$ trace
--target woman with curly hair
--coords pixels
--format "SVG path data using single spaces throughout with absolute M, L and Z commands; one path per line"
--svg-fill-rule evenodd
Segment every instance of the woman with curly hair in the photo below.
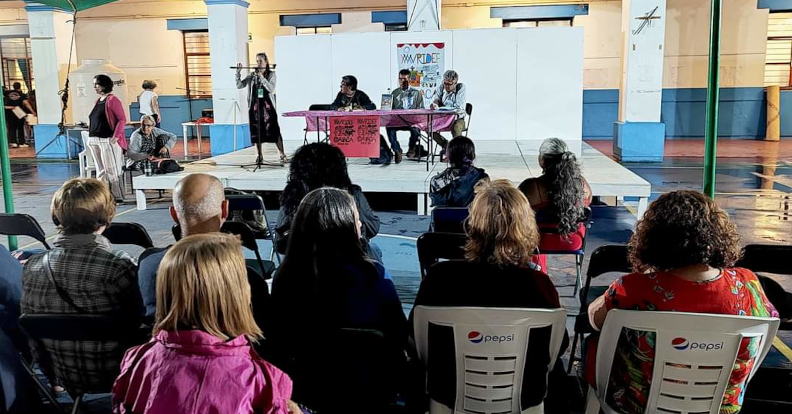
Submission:
M 380 224 L 379 218 L 372 211 L 360 187 L 351 183 L 349 176 L 345 157 L 339 148 L 323 143 L 312 143 L 299 148 L 295 153 L 291 161 L 287 183 L 280 197 L 281 206 L 278 214 L 276 228 L 278 239 L 277 245 L 279 253 L 285 252 L 292 220 L 302 199 L 311 191 L 323 187 L 333 187 L 348 191 L 354 197 L 363 227 L 361 233 L 366 240 L 373 238 L 378 232 Z M 377 251 L 375 259 L 381 260 L 381 255 Z
M 439 262 L 430 267 L 426 276 L 422 281 L 414 303 L 415 306 L 466 306 L 520 308 L 561 308 L 559 296 L 550 278 L 544 273 L 538 270 L 531 260 L 539 241 L 539 235 L 533 211 L 524 195 L 508 180 L 500 179 L 491 182 L 483 181 L 476 187 L 476 195 L 470 206 L 470 213 L 466 223 L 468 240 L 465 246 L 465 260 Z M 523 397 L 533 401 L 525 406 L 533 406 L 541 402 L 546 390 L 550 390 L 544 412 L 564 413 L 564 398 L 554 393 L 564 386 L 554 387 L 555 381 L 564 377 L 560 357 L 550 377 L 549 389 L 545 371 L 535 369 L 523 380 L 534 384 L 529 395 Z M 568 337 L 564 331 L 564 339 L 559 354 L 564 353 L 568 344 Z
M 611 284 L 605 294 L 591 303 L 588 310 L 591 323 L 595 329 L 602 328 L 609 309 L 685 312 L 773 317 L 779 316 L 767 298 L 756 275 L 747 269 L 733 267 L 741 255 L 738 231 L 726 213 L 711 199 L 698 192 L 683 190 L 663 194 L 649 207 L 629 242 L 630 260 L 634 273 L 621 277 Z M 646 331 L 630 330 L 619 342 L 620 350 L 614 360 L 614 372 L 611 376 L 611 389 L 615 391 L 613 404 L 624 408 L 628 412 L 642 412 L 641 406 L 645 406 L 654 355 L 654 333 Z M 735 412 L 740 410 L 740 394 L 747 378 L 746 365 L 751 364 L 756 348 L 747 337 L 741 348 L 720 412 Z M 592 385 L 595 349 L 587 348 L 586 375 Z
M 592 196 L 591 188 L 581 173 L 581 168 L 574 155 L 568 148 L 565 142 L 558 138 L 548 138 L 540 145 L 538 159 L 543 172 L 541 176 L 527 179 L 520 184 L 519 188 L 526 196 L 536 214 L 536 219 L 542 232 L 539 250 L 576 250 L 581 248 L 585 232 L 585 225 L 579 221 L 583 216 L 583 208 L 590 204 Z M 546 270 L 546 259 L 541 254 L 536 261 Z

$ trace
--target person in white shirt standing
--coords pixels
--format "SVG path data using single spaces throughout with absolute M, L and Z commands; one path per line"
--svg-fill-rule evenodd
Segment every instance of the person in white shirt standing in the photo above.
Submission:
M 458 74 L 453 70 L 446 70 L 443 75 L 443 85 L 438 86 L 432 103 L 429 109 L 445 109 L 455 111 L 458 116 L 451 129 L 452 134 L 452 138 L 462 135 L 465 128 L 466 104 L 466 88 L 464 84 L 458 82 Z M 448 141 L 438 133 L 434 131 L 433 136 L 434 141 L 443 148 L 447 146 Z
M 144 80 L 142 84 L 143 91 L 138 97 L 140 109 L 139 110 L 142 115 L 148 115 L 154 117 L 156 123 L 156 127 L 159 128 L 162 121 L 161 111 L 158 102 L 158 96 L 154 90 L 158 84 L 151 80 Z

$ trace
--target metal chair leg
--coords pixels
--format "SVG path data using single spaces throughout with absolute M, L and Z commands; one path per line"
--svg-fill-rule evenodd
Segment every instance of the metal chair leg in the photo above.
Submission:
M 72 410 L 72 414 L 77 414 L 79 413 L 79 409 L 83 399 L 83 394 L 79 394 L 81 395 L 78 395 L 74 402 L 74 404 Z
M 32 379 L 35 384 L 40 391 L 58 412 L 65 413 L 64 409 L 61 406 L 53 394 L 51 389 L 41 382 L 38 376 L 33 369 L 24 358 L 20 354 L 20 361 L 23 367 L 28 374 Z
M 567 374 L 570 374 L 575 361 L 577 360 L 576 353 L 576 349 L 578 342 L 579 337 L 580 335 L 574 332 L 573 337 L 573 342 L 572 340 L 570 355 L 568 364 L 567 369 Z
M 573 293 L 574 296 L 577 296 L 578 291 L 582 285 L 582 255 L 575 255 L 576 265 L 576 280 Z

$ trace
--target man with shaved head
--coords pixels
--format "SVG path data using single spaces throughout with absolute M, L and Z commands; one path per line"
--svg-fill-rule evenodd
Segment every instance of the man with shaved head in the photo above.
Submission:
M 197 234 L 219 232 L 229 213 L 228 202 L 225 198 L 223 186 L 219 179 L 209 174 L 195 173 L 187 176 L 178 182 L 173 191 L 173 201 L 170 210 L 171 217 L 180 227 L 182 237 Z M 152 321 L 155 314 L 156 298 L 156 277 L 158 267 L 169 247 L 158 249 L 147 249 L 139 258 L 138 281 L 146 311 L 146 321 Z M 251 299 L 253 307 L 254 317 L 260 328 L 264 329 L 264 319 L 267 313 L 266 306 L 269 302 L 269 293 L 267 283 L 255 270 L 248 268 L 248 280 L 251 286 Z

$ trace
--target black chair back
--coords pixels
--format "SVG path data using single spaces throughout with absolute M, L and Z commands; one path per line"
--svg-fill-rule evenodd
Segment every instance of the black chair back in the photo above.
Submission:
M 750 244 L 745 246 L 743 258 L 735 266 L 746 268 L 754 272 L 771 273 L 777 274 L 792 275 L 792 268 L 786 260 L 792 256 L 792 245 L 778 245 Z
M 441 259 L 448 260 L 464 260 L 464 247 L 467 241 L 467 236 L 463 234 L 453 233 L 425 233 L 418 238 L 417 243 L 418 254 L 422 278 L 425 277 L 429 267 Z
M 592 214 L 592 209 L 586 205 L 582 210 L 582 214 L 579 220 L 578 219 L 578 224 L 584 224 L 587 228 L 591 226 L 590 225 Z M 557 234 L 558 232 L 557 227 L 539 227 L 539 233 Z M 549 225 L 546 221 L 541 221 L 538 223 L 542 224 Z
M 255 211 L 263 215 L 264 227 L 260 229 L 251 229 L 256 239 L 263 239 L 272 240 L 273 231 L 266 216 L 266 208 L 263 200 L 259 195 L 252 193 L 245 193 L 232 189 L 226 189 L 225 196 L 229 204 L 229 216 L 236 211 L 244 212 L 247 211 Z
M 745 246 L 743 258 L 734 266 L 746 268 L 756 273 L 770 273 L 780 275 L 792 275 L 792 267 L 786 261 L 792 254 L 792 245 L 778 245 L 750 244 Z M 767 297 L 779 313 L 781 320 L 780 330 L 792 330 L 792 292 L 788 292 L 783 285 L 768 276 L 758 275 L 757 276 Z
M 291 369 L 286 369 L 294 382 L 294 399 L 317 412 L 362 414 L 367 413 L 385 413 L 392 412 L 398 392 L 399 386 L 405 382 L 402 375 L 405 371 L 406 363 L 403 350 L 395 346 L 380 331 L 367 329 L 342 329 L 323 332 L 312 340 L 305 341 L 309 346 L 297 345 Z M 338 397 L 355 395 L 355 402 L 351 404 L 348 398 Z
M 469 209 L 466 207 L 437 207 L 432 210 L 431 216 L 430 231 L 435 232 L 450 233 L 465 234 L 464 223 L 469 215 Z
M 127 244 L 140 246 L 146 249 L 154 247 L 152 239 L 143 226 L 137 223 L 118 222 L 114 222 L 107 227 L 103 233 L 103 236 L 107 238 L 112 244 Z
M 468 102 L 465 107 L 465 111 L 467 116 L 467 122 L 464 131 L 464 136 L 467 137 L 469 128 L 472 118 L 473 106 L 472 104 Z
M 95 373 L 96 367 L 81 366 L 82 358 L 71 355 L 63 355 L 52 348 L 53 343 L 82 341 L 103 342 L 119 342 L 116 354 L 108 353 L 103 355 L 108 358 L 107 363 L 111 365 L 119 364 L 124 353 L 128 347 L 144 341 L 140 334 L 138 321 L 114 316 L 89 314 L 22 314 L 18 321 L 21 330 L 35 343 L 40 356 L 52 362 L 54 373 L 63 380 L 67 390 L 76 394 L 109 392 L 119 371 L 103 373 L 99 375 L 85 376 L 90 383 L 73 383 L 75 376 L 64 374 L 77 370 Z
M 587 272 L 587 278 L 595 278 L 605 273 L 614 272 L 629 273 L 633 270 L 628 258 L 628 246 L 624 245 L 603 245 L 595 249 L 590 256 L 590 260 Z
M 4 213 L 0 213 L 0 234 L 4 235 L 27 236 L 33 238 L 41 243 L 48 250 L 51 248 L 46 241 L 46 235 L 38 222 L 31 216 L 27 214 L 17 213 L 12 214 Z

